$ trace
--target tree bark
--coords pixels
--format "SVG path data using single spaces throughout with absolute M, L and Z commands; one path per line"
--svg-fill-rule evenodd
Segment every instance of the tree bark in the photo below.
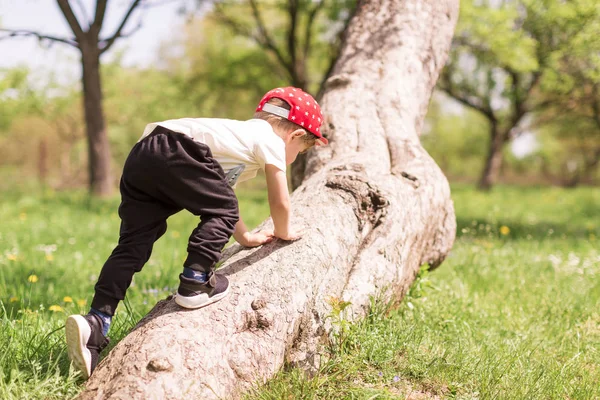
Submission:
M 484 169 L 478 183 L 478 188 L 481 190 L 490 190 L 493 185 L 497 182 L 503 160 L 503 151 L 506 140 L 506 135 L 498 129 L 497 124 L 491 121 L 490 131 L 491 129 L 490 142 L 488 152 Z
M 94 196 L 105 197 L 112 195 L 114 191 L 114 185 L 112 180 L 110 164 L 111 160 L 110 147 L 107 134 L 103 109 L 100 70 L 100 53 L 96 38 L 94 43 L 80 43 L 81 48 L 82 66 L 83 71 L 82 76 L 84 107 L 88 148 L 89 184 L 90 191 Z
M 453 244 L 456 226 L 449 186 L 442 172 L 420 144 L 419 135 L 432 91 L 447 55 L 458 12 L 458 0 L 375 0 L 360 2 L 333 73 L 328 82 L 322 101 L 326 132 L 332 146 L 312 151 L 306 162 L 306 180 L 293 194 L 294 224 L 307 229 L 303 239 L 292 243 L 277 241 L 257 249 L 242 249 L 237 244 L 228 249 L 221 271 L 230 277 L 233 294 L 214 305 L 191 311 L 181 309 L 170 299 L 160 301 L 127 337 L 123 339 L 99 365 L 81 395 L 80 399 L 125 399 L 236 398 L 248 388 L 273 376 L 285 362 L 315 368 L 319 363 L 319 352 L 330 330 L 331 299 L 349 300 L 351 316 L 365 315 L 371 296 L 400 297 L 414 279 L 421 265 L 428 262 L 434 268 L 442 262 Z

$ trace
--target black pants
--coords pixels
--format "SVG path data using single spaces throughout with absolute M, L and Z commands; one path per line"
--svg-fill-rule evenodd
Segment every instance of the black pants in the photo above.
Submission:
M 239 216 L 237 199 L 231 187 L 227 184 L 223 170 L 217 161 L 213 159 L 210 149 L 206 145 L 196 142 L 182 134 L 175 133 L 158 126 L 152 133 L 134 146 L 125 163 L 120 185 L 122 201 L 119 207 L 119 215 L 121 219 L 120 236 L 118 244 L 102 268 L 95 290 L 92 308 L 112 316 L 118 304 L 123 299 L 135 273 L 140 271 L 150 257 L 154 242 L 166 232 L 168 217 L 184 209 L 200 217 L 201 221 L 190 236 L 187 250 L 189 255 L 183 265 L 202 272 L 210 272 L 221 256 L 221 251 L 232 235 Z

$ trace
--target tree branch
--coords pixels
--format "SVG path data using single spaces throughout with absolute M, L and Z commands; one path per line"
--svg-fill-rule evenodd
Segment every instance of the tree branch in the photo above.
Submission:
M 0 36 L 0 40 L 7 38 L 14 37 L 21 37 L 34 36 L 40 40 L 49 40 L 64 43 L 79 49 L 78 41 L 75 39 L 62 38 L 49 35 L 45 35 L 34 31 L 24 30 L 18 30 L 4 29 L 0 28 L 0 32 L 6 32 L 9 34 L 2 36 Z
M 91 25 L 89 30 L 95 38 L 98 38 L 101 30 L 105 15 L 107 4 L 107 0 L 96 0 L 96 9 L 93 23 Z
M 272 39 L 269 34 L 264 23 L 256 2 L 255 0 L 249 0 L 252 10 L 253 15 L 256 22 L 261 33 L 263 42 L 263 46 L 267 48 L 273 52 L 281 64 L 289 71 L 291 76 L 293 77 L 293 64 L 290 64 L 283 56 L 283 55 L 277 47 Z
M 134 10 L 139 4 L 141 0 L 134 0 L 131 4 L 128 11 L 123 18 L 120 25 L 112 36 L 108 39 L 103 40 L 102 42 L 105 43 L 103 47 L 100 51 L 100 55 L 101 54 L 108 50 L 114 43 L 117 38 L 122 37 L 126 37 L 121 34 L 124 27 L 128 21 Z M 129 36 L 139 29 L 140 25 L 138 25 L 138 28 L 128 34 Z
M 296 75 L 296 30 L 297 26 L 298 4 L 298 0 L 288 0 L 288 10 L 290 21 L 287 40 L 288 50 L 290 57 L 290 65 L 292 69 L 294 76 Z
M 441 90 L 460 103 L 484 115 L 491 123 L 497 123 L 497 119 L 492 109 L 489 104 L 481 104 L 481 102 L 474 101 L 472 97 L 462 91 L 453 84 L 450 78 L 450 72 L 452 68 L 451 64 L 448 64 L 445 71 L 441 74 L 439 83 L 440 83 L 439 87 Z
M 82 43 L 85 36 L 85 32 L 82 29 L 74 13 L 69 4 L 68 0 L 56 0 L 59 7 L 72 30 L 78 42 Z
M 113 41 L 117 39 L 113 37 L 108 39 L 101 39 L 99 42 L 99 46 L 101 49 L 100 54 L 103 54 L 108 48 L 104 46 L 106 46 L 108 42 L 112 39 Z M 119 38 L 127 38 L 131 36 L 137 32 L 142 26 L 141 21 L 136 27 L 129 32 L 127 33 L 121 34 L 117 37 Z
M 312 29 L 314 21 L 318 12 L 325 6 L 326 0 L 322 0 L 309 12 L 308 19 L 305 31 L 303 55 L 304 60 L 307 60 L 309 56 L 311 45 L 312 33 Z
M 89 28 L 92 22 L 87 13 L 85 6 L 82 2 L 81 0 L 77 0 L 77 4 Z

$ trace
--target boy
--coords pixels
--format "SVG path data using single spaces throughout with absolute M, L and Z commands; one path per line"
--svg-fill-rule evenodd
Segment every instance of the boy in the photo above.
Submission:
M 222 250 L 232 235 L 243 247 L 259 246 L 274 239 L 295 240 L 301 236 L 291 228 L 289 195 L 285 170 L 298 155 L 316 144 L 328 144 L 320 131 L 322 117 L 319 106 L 310 95 L 297 88 L 288 87 L 272 89 L 261 99 L 253 119 L 247 121 L 201 118 L 197 119 L 187 118 L 148 124 L 141 138 L 133 148 L 125 163 L 120 185 L 122 200 L 119 210 L 121 223 L 119 243 L 101 269 L 90 311 L 86 316 L 70 315 L 66 322 L 66 337 L 69 356 L 86 380 L 97 366 L 99 353 L 108 345 L 107 333 L 117 305 L 123 299 L 135 272 L 139 272 L 150 257 L 153 245 L 166 231 L 168 217 L 184 209 L 200 217 L 201 222 L 191 234 L 175 300 L 183 308 L 199 308 L 225 298 L 229 291 L 229 279 L 214 272 Z M 255 177 L 258 169 L 264 169 L 267 181 L 268 197 L 274 230 L 250 233 L 239 216 L 237 199 L 232 188 L 236 183 Z

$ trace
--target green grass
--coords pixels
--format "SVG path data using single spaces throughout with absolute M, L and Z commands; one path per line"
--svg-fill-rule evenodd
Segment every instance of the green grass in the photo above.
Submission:
M 446 262 L 435 272 L 424 271 L 405 299 L 394 309 L 375 301 L 371 314 L 355 325 L 341 323 L 341 334 L 332 339 L 328 360 L 311 380 L 295 369 L 284 369 L 276 378 L 247 395 L 252 399 L 394 399 L 398 398 L 523 399 L 600 399 L 600 220 L 600 190 L 592 188 L 575 189 L 501 187 L 488 194 L 479 193 L 464 185 L 452 188 L 459 224 L 456 245 Z M 4 193 L 0 209 L 0 376 L 0 399 L 48 399 L 69 397 L 81 390 L 81 380 L 68 368 L 62 328 L 66 314 L 87 311 L 98 271 L 116 242 L 119 222 L 115 211 L 119 201 L 88 201 L 84 193 L 49 194 L 30 196 Z M 197 224 L 194 217 L 182 213 L 170 218 L 168 233 L 156 243 L 152 259 L 135 278 L 126 302 L 120 307 L 111 331 L 114 345 L 159 300 L 175 289 L 189 231 Z M 242 214 L 249 225 L 256 225 L 268 214 L 263 191 L 247 189 L 240 194 Z

